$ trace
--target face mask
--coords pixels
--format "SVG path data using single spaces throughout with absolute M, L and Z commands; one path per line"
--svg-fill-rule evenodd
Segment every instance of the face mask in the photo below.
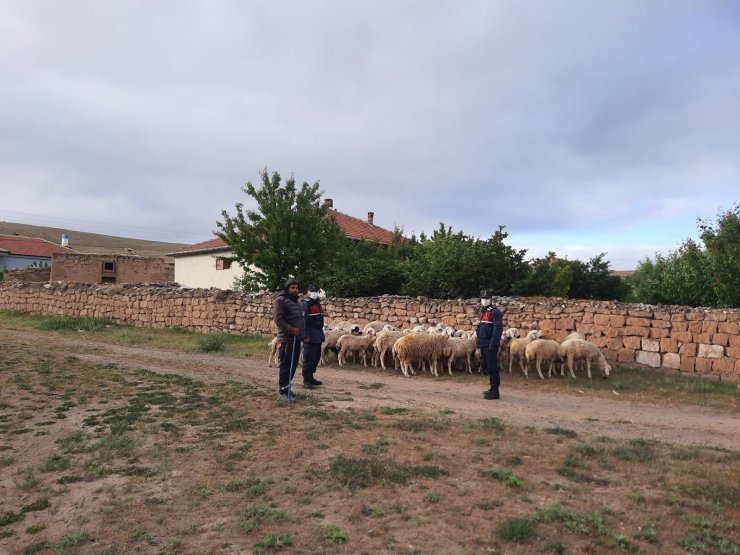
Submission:
M 491 302 L 491 300 L 486 298 L 482 299 L 481 300 L 481 305 L 484 307 L 490 306 Z
M 314 300 L 319 298 L 319 293 L 317 292 L 309 292 L 308 295 L 309 298 Z

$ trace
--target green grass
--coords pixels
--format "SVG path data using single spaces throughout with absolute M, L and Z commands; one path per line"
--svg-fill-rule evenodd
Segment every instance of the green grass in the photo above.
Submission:
M 578 434 L 574 431 L 566 428 L 558 427 L 551 428 L 546 428 L 543 430 L 547 433 L 555 435 L 559 435 L 570 438 L 576 438 Z
M 290 535 L 286 533 L 271 533 L 262 538 L 254 547 L 254 553 L 257 555 L 263 555 L 269 551 L 275 551 L 280 550 L 284 547 L 293 545 L 292 539 Z
M 197 344 L 197 350 L 201 352 L 210 353 L 223 352 L 226 342 L 225 334 L 219 333 L 212 333 L 199 337 L 196 342 Z
M 503 421 L 496 417 L 486 417 L 484 418 L 470 421 L 465 423 L 464 428 L 465 431 L 477 431 L 484 430 L 493 431 L 499 434 L 503 433 L 505 430 L 505 425 Z
M 330 474 L 332 478 L 342 485 L 352 490 L 366 488 L 380 484 L 406 484 L 409 479 L 408 472 L 392 461 L 356 458 L 349 458 L 339 455 L 333 461 L 330 468 Z
M 499 525 L 496 529 L 496 536 L 502 540 L 517 543 L 523 543 L 533 539 L 537 536 L 536 524 L 530 517 L 518 517 L 506 520 Z
M 272 505 L 265 502 L 249 503 L 243 513 L 240 520 L 240 527 L 246 532 L 250 532 L 257 529 L 263 524 L 267 522 L 273 522 L 282 521 L 288 519 L 288 514 L 284 511 Z
M 507 486 L 516 489 L 523 489 L 526 487 L 524 482 L 513 474 L 509 469 L 503 468 L 499 469 L 486 471 L 479 471 L 479 476 L 493 478 L 503 483 Z
M 67 316 L 39 316 L 36 325 L 38 330 L 47 331 L 76 331 L 99 332 L 113 327 L 117 325 L 114 321 L 107 319 L 89 318 L 85 317 Z
M 321 525 L 317 526 L 316 531 L 317 538 L 323 543 L 332 544 L 340 544 L 348 541 L 349 537 L 348 533 L 337 526 L 333 524 L 328 524 L 326 525 Z

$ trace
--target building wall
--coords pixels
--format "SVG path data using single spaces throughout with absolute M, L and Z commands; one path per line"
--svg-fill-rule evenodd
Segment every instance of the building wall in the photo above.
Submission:
M 34 267 L 32 268 L 25 268 L 12 270 L 6 275 L 6 280 L 11 281 L 41 283 L 48 283 L 50 279 L 51 267 Z
M 613 363 L 668 369 L 702 377 L 740 383 L 740 309 L 705 309 L 675 306 L 657 306 L 599 301 L 518 298 L 495 300 L 496 304 L 504 312 L 505 325 L 525 331 L 533 327 L 550 330 L 556 339 L 562 340 L 569 332 L 578 331 L 602 349 L 606 358 Z M 275 330 L 271 312 L 273 297 L 266 293 L 240 293 L 231 291 L 142 286 L 95 286 L 61 283 L 20 285 L 6 282 L 0 283 L 0 308 L 38 314 L 52 314 L 107 318 L 123 323 L 148 327 L 164 327 L 177 326 L 200 332 L 221 331 L 228 333 L 270 336 Z M 350 320 L 362 325 L 370 321 L 383 320 L 402 328 L 421 323 L 443 323 L 459 329 L 474 329 L 479 305 L 473 300 L 444 300 L 384 296 L 374 298 L 326 299 L 324 303 L 327 324 L 334 320 Z
M 229 252 L 221 252 L 195 255 L 181 256 L 175 258 L 175 266 L 174 281 L 185 287 L 194 288 L 208 288 L 213 287 L 224 290 L 233 289 L 235 280 L 243 276 L 245 270 L 234 260 L 229 269 L 217 270 L 217 257 L 228 257 L 233 255 Z
M 10 270 L 21 269 L 31 267 L 35 264 L 38 266 L 47 266 L 51 265 L 51 259 L 44 257 L 21 256 L 9 254 L 10 255 L 0 255 L 0 269 L 5 269 Z
M 171 282 L 175 279 L 173 266 L 165 263 L 163 259 L 130 255 L 61 253 L 54 254 L 50 281 L 74 282 L 79 283 L 102 283 L 106 282 L 118 284 L 125 283 L 134 284 L 158 282 Z M 103 263 L 113 263 L 113 271 L 105 271 Z

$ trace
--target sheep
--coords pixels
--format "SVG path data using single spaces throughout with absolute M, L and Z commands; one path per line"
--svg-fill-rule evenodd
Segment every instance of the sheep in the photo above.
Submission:
M 423 324 L 419 324 L 411 329 L 409 333 L 423 333 L 427 332 L 428 328 L 429 327 Z
M 373 365 L 377 367 L 379 362 L 383 369 L 386 369 L 385 362 L 385 356 L 388 351 L 392 349 L 393 345 L 402 337 L 404 336 L 403 332 L 384 330 L 377 334 L 377 335 L 373 345 L 373 357 L 374 363 Z M 394 356 L 394 367 L 397 367 L 397 362 Z
M 374 321 L 365 325 L 363 329 L 363 332 L 367 332 L 368 329 L 372 329 L 377 333 L 383 330 L 384 327 L 388 325 L 388 323 L 387 322 L 379 321 Z
M 336 330 L 341 330 L 347 333 L 359 334 L 362 330 L 358 324 L 352 322 L 348 322 L 340 320 L 331 323 L 331 329 Z
M 585 340 L 584 336 L 577 332 L 573 332 L 571 333 L 565 337 L 564 341 L 571 339 L 578 339 Z
M 511 341 L 509 349 L 509 373 L 512 373 L 512 365 L 515 357 L 519 358 L 520 367 L 526 378 L 529 376 L 525 367 L 525 350 L 528 343 L 540 338 L 541 331 L 537 330 L 532 330 L 523 338 L 516 338 Z
M 412 366 L 414 362 L 429 363 L 433 375 L 438 376 L 437 365 L 438 367 L 438 359 L 442 357 L 444 350 L 450 338 L 445 334 L 431 334 L 419 333 L 406 335 L 402 337 L 394 344 L 393 349 L 394 353 L 398 358 L 403 374 L 408 377 L 409 373 L 415 374 Z
M 574 368 L 575 361 L 583 360 L 586 364 L 588 378 L 592 379 L 591 370 L 591 364 L 593 363 L 602 370 L 602 374 L 604 378 L 608 378 L 611 371 L 611 367 L 606 361 L 600 349 L 594 344 L 584 340 L 578 339 L 570 339 L 561 344 L 559 350 L 559 356 L 562 361 L 567 360 L 569 373 L 571 378 L 575 379 Z
M 545 361 L 549 362 L 548 378 L 552 375 L 552 371 L 555 363 L 559 361 L 559 350 L 560 344 L 556 341 L 544 339 L 536 339 L 525 346 L 525 354 L 528 367 L 531 361 L 535 361 L 538 374 L 541 379 L 544 379 L 541 369 L 541 364 Z M 525 375 L 526 378 L 526 370 Z
M 431 334 L 445 334 L 451 337 L 455 335 L 455 329 L 450 326 L 446 326 L 440 323 L 438 323 L 428 329 L 427 332 Z
M 324 354 L 327 349 L 333 350 L 338 356 L 337 340 L 343 335 L 347 334 L 348 332 L 342 329 L 337 330 L 333 329 L 325 332 L 325 339 L 321 346 L 321 355 L 319 365 L 323 366 L 325 363 Z M 355 335 L 361 333 L 358 326 L 358 330 L 349 333 Z
M 276 336 L 269 342 L 268 347 L 269 352 L 268 361 L 268 367 L 273 367 L 273 362 L 277 362 L 278 340 Z
M 513 327 L 504 331 L 502 335 L 499 350 L 499 362 L 500 366 L 504 366 L 504 364 L 508 361 L 509 357 L 509 351 L 510 345 L 512 340 L 518 338 L 520 334 L 518 329 Z
M 346 361 L 346 357 L 347 353 L 360 353 L 364 366 L 367 366 L 367 351 L 372 348 L 372 345 L 375 339 L 375 331 L 371 328 L 363 335 L 345 334 L 340 337 L 337 342 L 337 347 L 339 351 L 338 356 L 338 362 L 341 367 Z
M 455 337 L 451 337 L 446 348 L 444 353 L 448 358 L 448 371 L 451 376 L 452 374 L 452 366 L 456 359 L 465 357 L 467 363 L 466 368 L 468 373 L 472 374 L 471 359 L 476 350 L 476 342 L 475 338 L 470 338 L 466 339 Z

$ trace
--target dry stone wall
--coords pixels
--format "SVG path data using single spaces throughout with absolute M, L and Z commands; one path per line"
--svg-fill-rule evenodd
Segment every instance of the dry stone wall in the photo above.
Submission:
M 523 331 L 536 328 L 549 330 L 557 340 L 574 331 L 579 332 L 602 349 L 607 359 L 613 362 L 668 369 L 725 381 L 740 382 L 740 310 L 708 309 L 545 298 L 498 298 L 494 302 L 504 312 L 505 327 L 516 327 Z M 275 332 L 271 316 L 272 295 L 266 293 L 243 293 L 213 289 L 188 289 L 169 284 L 141 286 L 133 285 L 92 285 L 57 283 L 39 284 L 7 280 L 0 285 L 0 308 L 38 314 L 72 315 L 112 319 L 118 322 L 147 327 L 181 327 L 200 332 L 220 331 L 230 333 L 269 336 Z M 418 324 L 442 323 L 460 329 L 474 329 L 478 307 L 475 300 L 441 300 L 388 296 L 370 298 L 325 299 L 326 320 L 351 320 L 361 324 L 380 319 L 400 327 Z

